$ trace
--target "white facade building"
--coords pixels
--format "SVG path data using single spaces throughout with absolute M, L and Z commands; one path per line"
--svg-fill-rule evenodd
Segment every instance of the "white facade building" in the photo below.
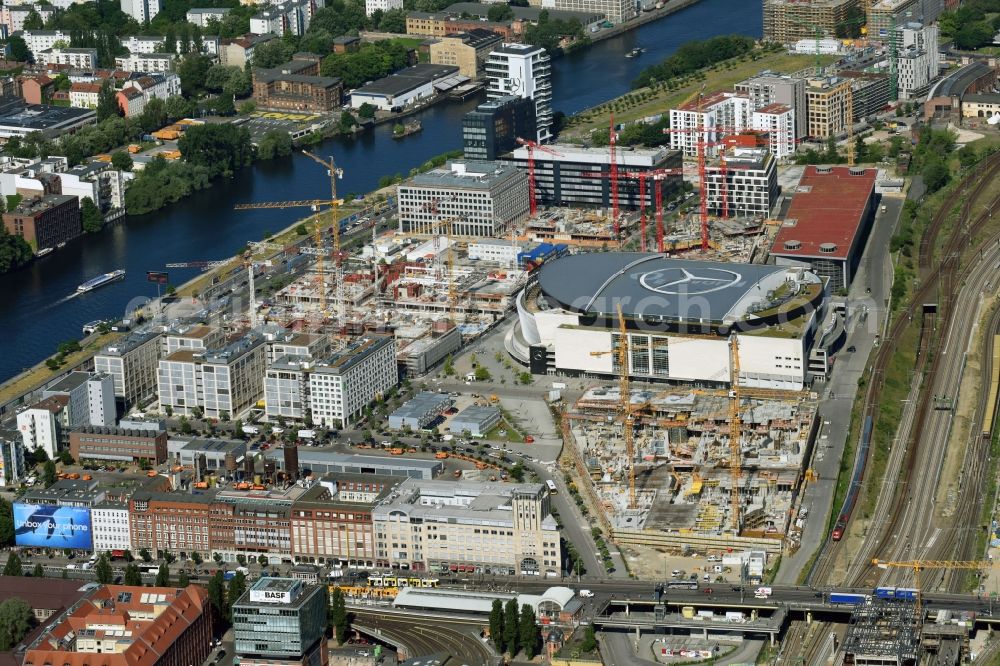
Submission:
M 670 109 L 670 134 L 671 148 L 682 151 L 685 156 L 692 157 L 697 155 L 699 141 L 711 144 L 719 142 L 723 136 L 741 132 L 748 128 L 751 118 L 751 100 L 732 92 L 718 92 L 704 97 L 699 101 L 694 100 L 677 109 Z M 712 156 L 718 154 L 718 147 L 710 145 L 705 148 L 705 155 Z
M 131 548 L 128 507 L 127 503 L 103 502 L 91 508 L 91 525 L 94 553 L 106 553 L 117 550 L 127 550 Z
M 156 392 L 157 383 L 157 364 L 159 357 L 159 333 L 148 331 L 136 331 L 107 346 L 94 357 L 95 371 L 108 374 L 113 378 L 116 400 L 128 407 Z
M 637 9 L 640 3 L 632 2 L 628 0 L 546 0 L 536 3 L 543 7 L 569 11 L 582 12 L 593 15 L 601 15 L 605 16 L 614 23 L 619 23 L 631 19 L 638 13 Z
M 787 75 L 763 74 L 741 81 L 735 85 L 735 92 L 740 96 L 749 98 L 752 110 L 756 111 L 775 104 L 781 104 L 792 109 L 795 115 L 795 133 L 791 140 L 799 139 L 807 135 L 808 126 L 806 90 L 806 83 L 804 78 Z
M 206 28 L 210 20 L 214 19 L 221 22 L 231 10 L 227 8 L 191 8 L 186 15 L 186 21 L 202 28 Z
M 268 366 L 264 381 L 265 414 L 270 418 L 287 418 L 297 420 L 304 420 L 310 405 L 310 376 L 315 363 L 307 357 L 293 356 L 282 356 Z
M 308 28 L 312 17 L 316 10 L 325 6 L 324 0 L 289 0 L 285 2 L 266 7 L 262 12 L 250 18 L 250 33 L 255 35 L 268 34 L 282 35 L 288 32 L 296 36 L 302 36 Z
M 61 30 L 23 30 L 20 35 L 25 42 L 27 47 L 37 59 L 42 51 L 53 48 L 57 42 L 69 44 L 71 39 L 70 34 Z
M 417 175 L 397 187 L 400 233 L 440 233 L 441 227 L 437 222 L 450 219 L 448 234 L 452 237 L 461 236 L 490 237 L 505 233 L 514 225 L 527 217 L 529 210 L 527 176 L 514 167 L 491 162 L 470 162 L 454 161 L 441 168 Z
M 768 132 L 770 152 L 776 157 L 782 159 L 793 155 L 796 150 L 796 114 L 794 109 L 784 104 L 774 103 L 751 112 L 750 130 Z
M 174 70 L 175 55 L 164 53 L 157 53 L 139 54 L 133 53 L 126 57 L 115 57 L 115 65 L 117 68 L 125 71 L 145 73 L 157 73 L 170 72 Z
M 37 61 L 46 65 L 62 65 L 80 69 L 94 69 L 98 66 L 97 50 L 89 48 L 52 48 L 41 51 L 36 57 Z
M 61 409 L 56 405 L 57 401 L 51 399 L 19 412 L 16 417 L 17 427 L 21 435 L 24 448 L 29 451 L 43 449 L 50 459 L 54 458 L 58 455 L 60 448 L 60 426 L 59 422 Z
M 390 499 L 374 507 L 371 513 L 376 535 L 377 559 L 388 561 L 392 567 L 438 572 L 451 571 L 453 566 L 480 573 L 510 575 L 559 575 L 562 561 L 558 526 L 551 512 L 550 496 L 542 484 L 523 484 L 429 481 L 408 478 L 400 484 Z
M 900 99 L 905 100 L 914 98 L 926 92 L 931 82 L 938 77 L 940 65 L 940 57 L 938 49 L 938 26 L 934 25 L 923 26 L 919 23 L 909 23 L 903 27 L 896 29 L 895 34 L 897 52 L 898 91 Z
M 133 35 L 119 38 L 120 44 L 129 50 L 130 54 L 148 54 L 161 53 L 164 46 L 164 38 L 157 36 L 137 36 Z M 201 52 L 207 55 L 219 55 L 220 38 L 216 36 L 203 36 L 201 38 L 202 43 Z M 180 55 L 182 44 L 178 37 L 174 45 L 175 53 Z M 193 50 L 193 44 L 190 40 L 187 45 Z
M 101 87 L 100 83 L 92 83 L 74 82 L 69 92 L 70 102 L 70 106 L 77 108 L 83 108 L 96 109 L 98 104 Z
M 24 453 L 25 449 L 23 439 L 19 437 L 0 437 L 0 485 L 10 487 L 16 486 L 27 479 L 29 472 L 25 462 Z
M 23 4 L 9 5 L 5 4 L 0 10 L 0 25 L 6 26 L 8 35 L 23 30 L 25 21 L 33 11 L 39 14 L 42 20 L 46 22 L 55 15 L 56 11 L 54 5 L 32 4 Z
M 380 10 L 384 12 L 399 9 L 403 9 L 404 5 L 403 0 L 365 0 L 366 16 L 370 16 L 376 11 Z
M 724 207 L 728 210 L 728 217 L 768 217 L 772 208 L 776 203 L 779 192 L 776 161 L 770 152 L 764 148 L 735 148 L 720 156 L 720 165 L 725 160 L 725 170 L 716 165 L 707 171 L 705 184 L 708 208 L 711 213 L 717 215 L 721 214 Z
M 316 363 L 308 378 L 308 395 L 312 424 L 324 427 L 343 428 L 359 416 L 370 403 L 399 383 L 395 338 L 380 336 L 362 339 L 337 352 L 329 359 Z
M 94 426 L 113 426 L 117 423 L 113 379 L 108 373 L 72 372 L 48 387 L 42 393 L 42 399 L 63 395 L 68 401 L 66 407 L 65 424 L 70 428 L 89 425 Z
M 160 12 L 161 8 L 160 0 L 120 0 L 120 7 L 123 12 L 129 15 L 141 24 L 146 23 L 151 20 Z
M 502 239 L 479 239 L 468 244 L 468 259 L 473 260 L 487 261 L 512 266 L 516 265 L 517 255 L 523 248 L 518 242 Z
M 534 100 L 536 109 L 536 141 L 543 142 L 550 140 L 552 136 L 551 128 L 553 116 L 551 103 L 552 97 L 551 66 L 549 56 L 545 48 L 524 44 L 506 43 L 488 55 L 485 68 L 488 85 L 488 99 L 495 100 L 513 95 Z

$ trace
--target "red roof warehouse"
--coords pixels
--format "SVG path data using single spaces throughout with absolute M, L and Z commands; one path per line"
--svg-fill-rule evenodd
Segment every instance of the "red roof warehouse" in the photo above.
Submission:
M 829 290 L 834 291 L 850 286 L 860 260 L 874 217 L 876 168 L 808 166 L 799 183 L 784 221 L 776 236 L 771 252 L 777 266 L 805 266 L 820 276 L 829 278 Z

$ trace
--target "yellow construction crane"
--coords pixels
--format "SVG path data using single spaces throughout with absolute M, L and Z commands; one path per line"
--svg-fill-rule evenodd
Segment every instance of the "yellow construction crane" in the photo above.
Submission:
M 457 324 L 455 313 L 456 301 L 456 291 L 454 275 L 454 247 L 453 223 L 462 217 L 455 217 L 435 220 L 429 223 L 427 227 L 427 232 L 404 232 L 398 234 L 405 238 L 420 238 L 430 235 L 434 241 L 436 259 L 440 254 L 440 246 L 438 240 L 443 234 L 447 242 L 446 252 L 447 276 L 439 275 L 439 280 L 446 280 L 448 292 L 448 310 L 451 321 Z
M 916 614 L 918 625 L 920 624 L 922 591 L 920 583 L 920 570 L 966 570 L 977 571 L 983 569 L 1000 567 L 1000 562 L 975 560 L 971 561 L 929 560 L 892 561 L 873 559 L 871 564 L 882 569 L 896 568 L 909 569 L 914 572 L 914 587 L 917 591 L 916 598 Z
M 854 126 L 853 117 L 853 90 L 852 83 L 849 79 L 846 84 L 845 118 L 846 130 L 846 144 L 847 162 L 849 167 L 855 166 Z
M 734 332 L 729 337 L 730 367 L 731 374 L 730 401 L 730 463 L 732 488 L 731 493 L 731 517 L 733 530 L 738 536 L 740 528 L 740 501 L 739 486 L 741 475 L 741 429 L 740 408 L 741 402 L 739 382 L 740 367 L 738 335 Z
M 333 252 L 335 263 L 335 284 L 340 320 L 342 324 L 344 306 L 342 269 L 340 257 L 340 227 L 337 212 L 338 206 L 344 203 L 342 199 L 337 198 L 336 180 L 343 177 L 343 170 L 336 166 L 332 156 L 326 161 L 307 151 L 301 151 L 308 157 L 327 168 L 331 184 L 331 197 L 327 199 L 313 199 L 247 203 L 234 205 L 234 210 L 272 209 L 307 207 L 318 212 L 321 206 L 328 206 L 332 217 L 333 245 Z M 322 224 L 318 217 L 315 232 L 315 238 L 320 301 L 320 308 L 324 317 L 328 315 L 326 292 L 324 256 L 322 249 Z

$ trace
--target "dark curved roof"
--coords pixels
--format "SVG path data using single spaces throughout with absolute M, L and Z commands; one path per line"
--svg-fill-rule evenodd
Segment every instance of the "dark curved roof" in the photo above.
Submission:
M 656 253 L 620 252 L 595 252 L 565 256 L 549 262 L 542 267 L 539 277 L 539 287 L 552 304 L 583 314 L 612 315 L 620 302 L 624 316 L 651 320 L 723 322 L 741 319 L 744 313 L 734 310 L 741 300 L 764 278 L 775 273 L 785 273 L 788 269 L 784 267 L 668 258 Z

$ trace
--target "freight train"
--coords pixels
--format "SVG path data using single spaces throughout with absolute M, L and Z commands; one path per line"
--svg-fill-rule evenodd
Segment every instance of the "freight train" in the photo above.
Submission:
M 851 480 L 847 493 L 831 535 L 832 541 L 840 541 L 843 536 L 856 504 L 861 485 L 863 481 L 872 435 L 873 421 L 870 415 L 865 418 L 859 450 Z

